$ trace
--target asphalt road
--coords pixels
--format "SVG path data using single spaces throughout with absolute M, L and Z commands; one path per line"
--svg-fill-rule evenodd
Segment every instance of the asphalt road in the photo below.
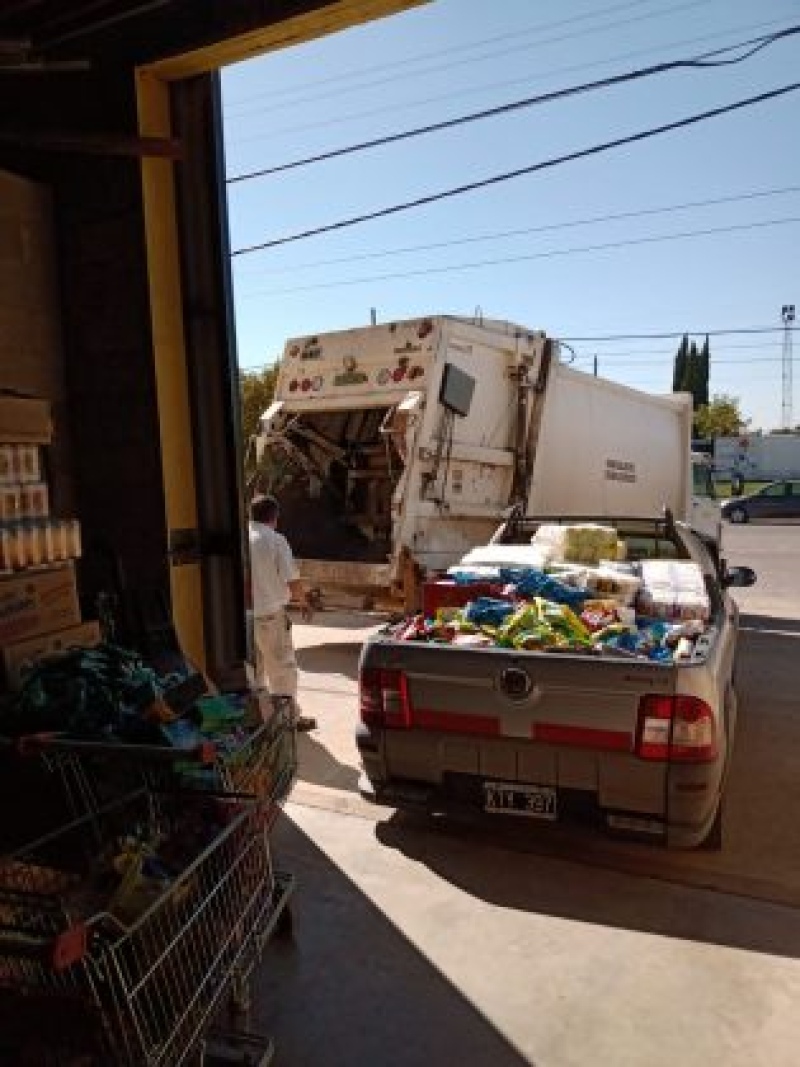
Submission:
M 297 626 L 304 708 L 319 717 L 321 729 L 300 739 L 300 780 L 278 835 L 280 860 L 298 873 L 295 944 L 271 949 L 257 989 L 257 1020 L 277 1035 L 280 1062 L 329 1066 L 357 1062 L 402 1067 L 458 1061 L 477 1067 L 544 1067 L 702 1065 L 793 1067 L 798 1062 L 800 975 L 800 561 L 800 527 L 726 527 L 724 549 L 731 565 L 748 564 L 759 574 L 756 586 L 734 593 L 741 609 L 740 714 L 726 812 L 725 845 L 721 853 L 679 853 L 612 842 L 587 833 L 498 833 L 447 823 L 416 822 L 365 805 L 356 794 L 357 760 L 354 744 L 357 653 L 375 618 L 325 615 L 312 627 Z
M 735 599 L 744 613 L 780 619 L 800 619 L 800 525 L 757 525 L 735 526 L 725 524 L 723 531 L 723 553 L 731 566 L 744 564 L 752 567 L 757 572 L 757 581 L 753 588 L 735 591 Z

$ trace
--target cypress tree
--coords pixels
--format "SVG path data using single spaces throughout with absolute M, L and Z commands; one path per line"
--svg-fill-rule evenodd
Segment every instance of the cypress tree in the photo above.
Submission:
M 679 392 L 684 390 L 689 344 L 687 335 L 684 335 L 681 342 L 675 357 L 673 379 L 673 392 Z
M 708 405 L 709 401 L 710 352 L 709 338 L 707 334 L 700 353 L 699 362 L 699 375 L 698 406 L 703 406 Z
M 693 398 L 693 407 L 695 411 L 698 406 L 701 383 L 700 366 L 700 359 L 696 344 L 693 340 L 690 346 L 687 359 L 685 376 L 684 381 L 684 390 L 691 393 Z

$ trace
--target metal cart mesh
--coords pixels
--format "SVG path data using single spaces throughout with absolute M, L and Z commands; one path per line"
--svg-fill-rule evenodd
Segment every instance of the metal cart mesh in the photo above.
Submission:
M 15 1050 L 13 1062 L 114 1064 L 149 1067 L 183 1064 L 192 1055 L 235 984 L 248 978 L 292 890 L 291 879 L 273 872 L 264 805 L 193 794 L 161 796 L 145 789 L 104 809 L 90 813 L 0 862 L 0 1051 Z M 107 881 L 116 850 L 132 840 L 157 840 L 174 853 L 171 877 L 156 887 L 127 870 L 109 895 Z M 48 1033 L 56 1034 L 57 1052 L 48 1047 Z
M 167 791 L 177 788 L 221 795 L 234 795 L 251 798 L 269 806 L 272 818 L 288 795 L 296 776 L 297 756 L 293 701 L 289 698 L 274 696 L 271 700 L 272 713 L 267 721 L 185 750 L 159 745 L 79 740 L 51 733 L 22 738 L 18 746 L 23 753 L 40 756 L 49 770 L 60 775 L 71 812 L 77 817 L 100 808 L 116 797 L 143 786 L 155 791 Z

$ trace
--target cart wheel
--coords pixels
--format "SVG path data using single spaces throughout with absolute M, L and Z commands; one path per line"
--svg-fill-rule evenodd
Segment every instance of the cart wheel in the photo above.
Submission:
M 291 907 L 287 902 L 279 914 L 276 921 L 275 930 L 276 936 L 283 938 L 292 938 L 294 933 L 294 922 Z

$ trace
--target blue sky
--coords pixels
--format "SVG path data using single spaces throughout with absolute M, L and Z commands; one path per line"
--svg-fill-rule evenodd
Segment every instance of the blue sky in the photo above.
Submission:
M 233 260 L 240 365 L 248 369 L 275 361 L 287 337 L 367 324 L 373 307 L 382 321 L 439 313 L 474 314 L 511 320 L 564 337 L 779 325 L 781 304 L 800 303 L 800 150 L 800 91 L 737 114 L 430 206 Z M 747 0 L 556 0 L 534 4 L 527 0 L 437 0 L 425 7 L 229 68 L 223 73 L 227 174 L 236 175 L 652 63 L 695 54 L 800 22 L 800 2 L 783 0 L 757 5 Z M 798 80 L 799 37 L 781 42 L 735 68 L 672 73 L 228 187 L 233 250 L 516 168 Z M 781 424 L 781 336 L 774 334 L 712 338 L 711 390 L 737 395 L 754 428 Z M 597 354 L 601 374 L 656 393 L 671 388 L 673 340 L 576 342 L 577 366 L 588 369 Z M 622 220 L 564 225 L 601 216 L 794 187 L 799 191 Z M 766 222 L 751 230 L 653 242 L 649 238 Z M 646 243 L 593 251 L 575 249 L 642 239 Z M 800 422 L 800 373 L 795 373 L 794 422 Z M 499 237 L 511 230 L 556 229 Z

